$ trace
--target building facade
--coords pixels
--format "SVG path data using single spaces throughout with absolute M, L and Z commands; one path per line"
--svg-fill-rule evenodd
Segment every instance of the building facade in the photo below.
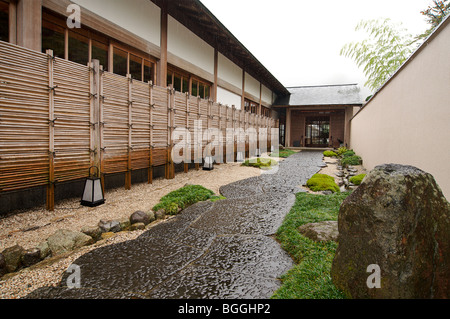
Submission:
M 280 142 L 287 147 L 304 148 L 337 148 L 341 146 L 349 147 L 350 141 L 350 121 L 354 113 L 359 110 L 362 105 L 359 89 L 356 84 L 342 85 L 308 86 L 288 88 L 290 95 L 278 98 L 273 107 L 279 111 L 280 115 Z

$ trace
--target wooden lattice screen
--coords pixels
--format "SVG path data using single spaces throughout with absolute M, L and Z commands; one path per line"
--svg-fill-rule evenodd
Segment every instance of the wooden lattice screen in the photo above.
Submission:
M 173 130 L 181 127 L 189 129 L 192 133 L 190 145 L 194 150 L 193 132 L 195 121 L 201 120 L 203 129 L 216 129 L 222 132 L 222 142 L 227 143 L 226 128 L 261 129 L 278 127 L 278 122 L 271 118 L 258 116 L 230 107 L 157 86 L 103 71 L 96 60 L 86 66 L 54 57 L 50 50 L 45 54 L 0 41 L 0 193 L 38 186 L 47 186 L 47 209 L 54 210 L 54 184 L 88 177 L 91 166 L 98 166 L 102 179 L 106 174 L 126 173 L 126 189 L 131 188 L 131 174 L 133 170 L 148 169 L 149 183 L 152 183 L 152 168 L 158 166 L 166 166 L 166 178 L 174 178 L 174 168 L 171 151 L 174 144 L 171 139 Z M 202 152 L 208 143 L 203 140 L 201 147 Z

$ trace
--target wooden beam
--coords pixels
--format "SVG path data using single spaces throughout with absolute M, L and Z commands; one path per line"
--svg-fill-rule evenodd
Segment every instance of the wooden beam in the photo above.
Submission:
M 24 47 L 40 52 L 42 47 L 42 38 L 41 34 L 42 22 L 42 0 L 18 0 L 17 5 L 17 44 Z
M 163 87 L 167 87 L 167 73 L 168 51 L 168 18 L 167 3 L 168 2 L 164 1 L 161 10 L 161 20 L 160 51 L 160 59 L 158 62 L 158 74 L 157 85 Z

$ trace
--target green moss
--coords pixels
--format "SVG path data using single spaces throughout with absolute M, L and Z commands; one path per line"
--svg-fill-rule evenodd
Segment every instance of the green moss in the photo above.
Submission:
M 322 154 L 326 157 L 336 157 L 338 156 L 335 152 L 331 151 L 326 151 Z
M 349 181 L 355 185 L 359 185 L 361 184 L 363 179 L 365 178 L 366 174 L 362 174 L 355 176 L 351 177 Z
M 242 166 L 253 167 L 264 169 L 269 169 L 274 166 L 278 166 L 278 162 L 274 160 L 265 158 L 256 158 L 258 159 L 254 159 L 246 160 L 242 165 Z
M 275 152 L 270 154 L 270 157 L 274 157 L 287 158 L 294 154 L 298 153 L 296 152 L 291 150 L 285 149 L 283 150 L 279 150 L 279 152 Z
M 340 188 L 339 187 L 335 182 L 334 178 L 330 176 L 323 174 L 316 174 L 313 176 L 308 180 L 306 185 L 313 191 L 315 191 L 315 192 L 328 190 L 334 192 L 332 193 L 340 192 Z
M 346 157 L 341 160 L 341 165 L 344 167 L 346 167 L 350 165 L 361 165 L 362 163 L 362 158 L 359 156 L 353 155 L 355 156 L 352 156 Z
M 216 195 L 212 196 L 209 200 L 209 201 L 214 202 L 221 200 L 222 200 L 226 199 L 226 197 L 219 195 Z
M 211 198 L 214 194 L 214 192 L 199 185 L 188 185 L 184 187 L 172 192 L 161 198 L 159 203 L 153 207 L 153 211 L 157 211 L 164 208 L 166 214 L 170 215 L 174 215 L 178 213 L 179 209 L 184 209 L 191 205 L 201 201 L 205 201 Z

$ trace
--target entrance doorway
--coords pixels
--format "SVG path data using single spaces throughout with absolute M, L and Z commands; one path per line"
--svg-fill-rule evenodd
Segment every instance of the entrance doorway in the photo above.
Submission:
M 316 117 L 307 117 L 306 120 L 305 147 L 328 147 L 330 144 L 330 116 L 318 116 Z

